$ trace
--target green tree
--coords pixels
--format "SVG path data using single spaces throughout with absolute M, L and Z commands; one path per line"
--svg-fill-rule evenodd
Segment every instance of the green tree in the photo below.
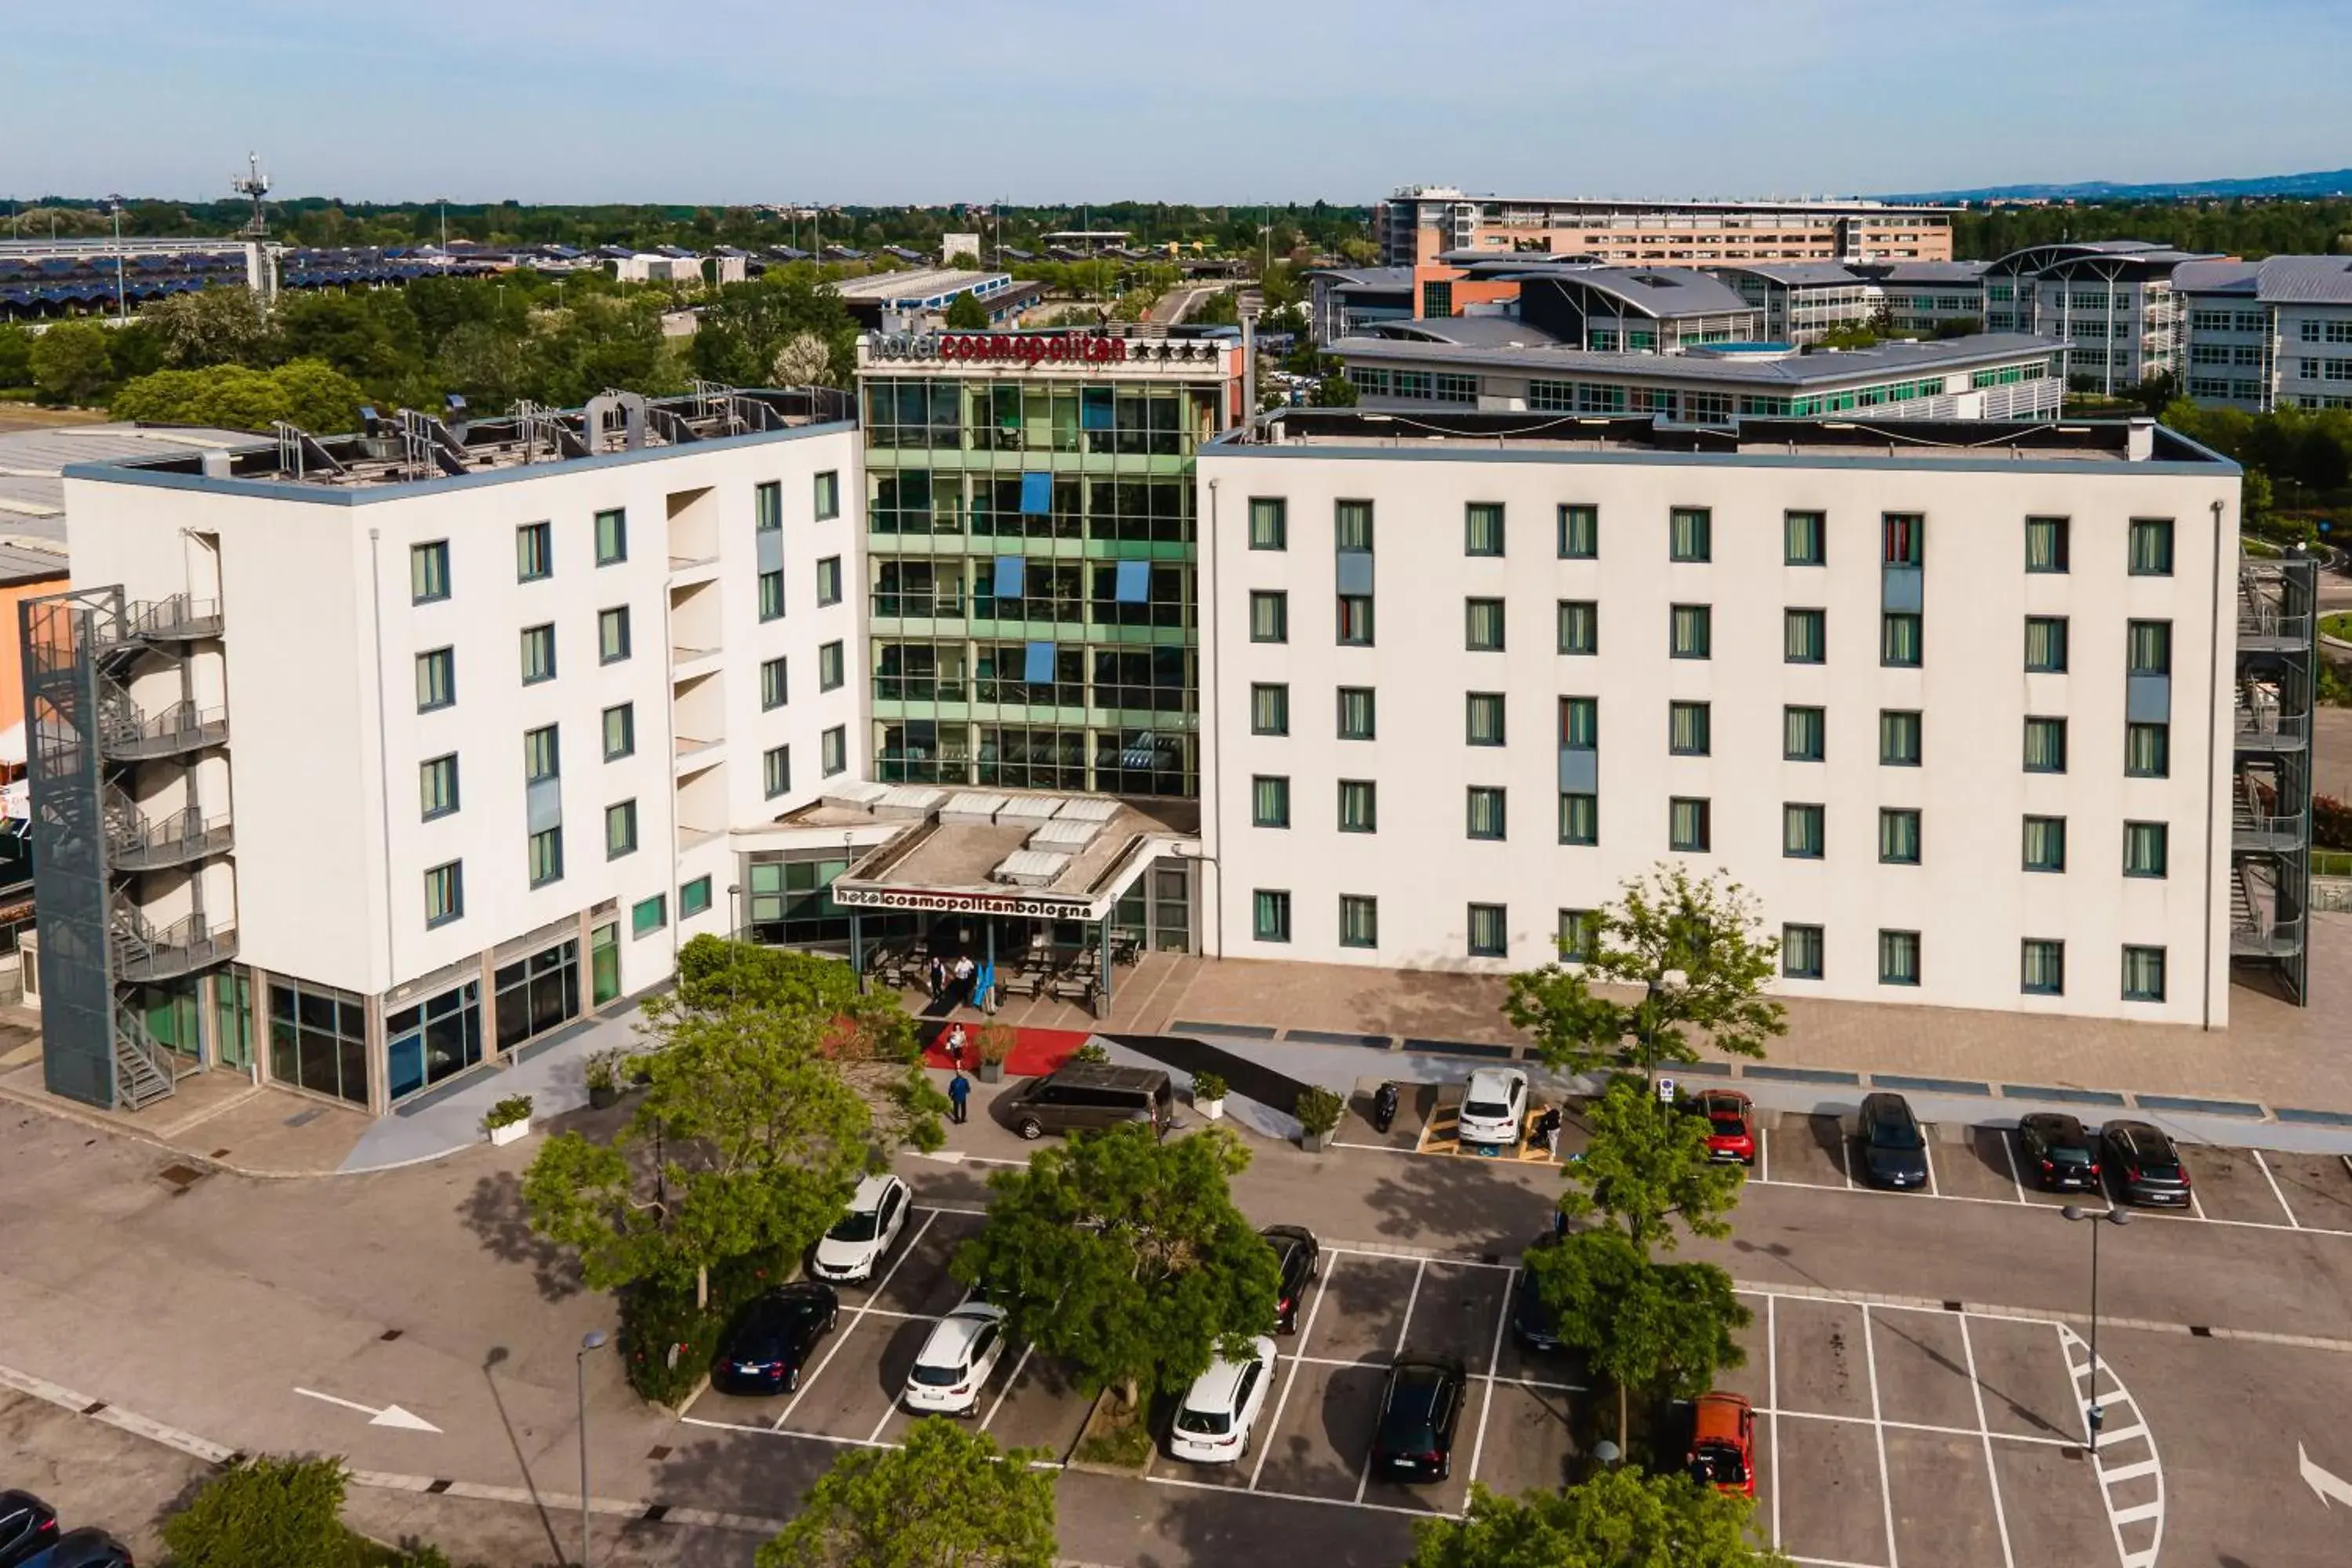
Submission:
M 162 1535 L 176 1568 L 338 1568 L 361 1562 L 356 1549 L 364 1546 L 341 1522 L 347 1478 L 340 1460 L 265 1457 L 237 1461 L 208 1479 L 184 1510 L 164 1521 Z
M 1698 1059 L 1688 1031 L 1700 1030 L 1714 1047 L 1731 1054 L 1760 1058 L 1767 1039 L 1786 1034 L 1784 1008 L 1761 990 L 1775 975 L 1779 941 L 1765 935 L 1757 905 L 1742 888 L 1716 873 L 1698 880 L 1676 864 L 1624 883 L 1616 904 L 1593 912 L 1585 929 L 1586 953 L 1571 965 L 1553 964 L 1510 977 L 1505 1014 L 1514 1025 L 1531 1033 L 1544 1061 L 1560 1070 L 1580 1074 L 1624 1058 L 1629 1037 L 1643 1066 Z M 1639 999 L 1622 1001 L 1596 991 L 1595 983 L 1643 988 Z
M 364 393 L 348 378 L 316 361 L 298 361 L 267 372 L 235 364 L 216 364 L 199 370 L 163 370 L 125 384 L 114 395 L 109 409 L 114 418 L 162 424 L 200 425 L 262 432 L 279 420 L 315 433 L 339 433 L 355 428 Z
M 1334 361 L 1333 368 L 1318 381 L 1312 395 L 1313 405 L 1324 407 L 1355 407 L 1360 402 L 1359 390 Z
M 756 1568 L 1051 1568 L 1056 1559 L 1055 1487 L 1052 1472 L 1032 1467 L 1046 1451 L 1017 1449 L 1001 1453 L 987 1434 L 965 1431 L 950 1421 L 932 1416 L 913 1423 L 901 1448 L 845 1450 L 811 1489 L 799 1512 L 782 1532 L 758 1549 Z
M 822 379 L 827 384 L 845 387 L 854 373 L 856 328 L 835 289 L 809 273 L 794 268 L 746 283 L 727 285 L 702 311 L 689 351 L 696 374 L 733 385 L 758 386 L 778 382 L 778 361 L 798 340 L 813 335 L 826 346 Z
M 41 402 L 55 405 L 93 406 L 101 403 L 114 378 L 109 343 L 109 329 L 89 321 L 68 321 L 56 323 L 32 340 L 28 359 L 34 386 Z
M 30 389 L 33 384 L 31 359 L 31 335 L 19 326 L 0 323 L 0 389 Z
M 172 368 L 198 369 L 226 363 L 257 366 L 270 362 L 275 353 L 275 329 L 257 297 L 242 285 L 209 287 L 192 293 L 176 294 L 146 308 L 141 318 L 163 343 L 164 363 Z
M 990 324 L 988 310 L 975 295 L 968 290 L 956 295 L 946 310 L 945 325 L 950 328 L 960 331 L 980 331 L 987 329 Z
M 1116 1387 L 1130 1407 L 1144 1391 L 1180 1391 L 1203 1372 L 1221 1347 L 1238 1356 L 1249 1339 L 1271 1329 L 1280 1280 L 1273 1254 L 1233 1203 L 1228 1184 L 1250 1162 L 1247 1149 L 1220 1128 L 1166 1143 L 1146 1124 L 1129 1124 L 1043 1151 L 1026 1167 L 997 1172 L 990 1180 L 992 1197 L 982 1230 L 956 1254 L 951 1271 L 967 1284 L 985 1280 L 1009 1293 L 1008 1324 L 1015 1337 L 1072 1364 L 1088 1385 Z
M 1559 1206 L 1574 1218 L 1602 1215 L 1647 1254 L 1654 1247 L 1673 1250 L 1677 1239 L 1669 1220 L 1678 1217 L 1693 1235 L 1718 1239 L 1730 1234 L 1726 1215 L 1738 1203 L 1745 1174 L 1738 1165 L 1712 1163 L 1707 1152 L 1708 1126 L 1706 1121 L 1664 1103 L 1639 1080 L 1616 1077 L 1584 1115 L 1591 1139 L 1583 1155 L 1562 1168 L 1568 1189 Z
M 1592 1367 L 1618 1388 L 1618 1440 L 1626 1447 L 1630 1392 L 1636 1389 L 1690 1399 L 1710 1388 L 1717 1371 L 1744 1364 L 1744 1354 L 1735 1336 L 1752 1316 L 1738 1300 L 1729 1276 L 1711 1264 L 1654 1264 L 1627 1234 L 1612 1227 L 1571 1232 L 1555 1242 L 1528 1249 L 1525 1262 L 1545 1303 L 1554 1313 L 1561 1342 L 1586 1352 Z
M 1774 1550 L 1753 1543 L 1748 1533 L 1753 1505 L 1748 1500 L 1717 1491 L 1679 1473 L 1650 1474 L 1615 1467 L 1561 1492 L 1533 1492 L 1515 1500 L 1474 1485 L 1466 1513 L 1460 1519 L 1432 1518 L 1416 1522 L 1414 1552 L 1407 1568 L 1790 1568 L 1789 1560 Z

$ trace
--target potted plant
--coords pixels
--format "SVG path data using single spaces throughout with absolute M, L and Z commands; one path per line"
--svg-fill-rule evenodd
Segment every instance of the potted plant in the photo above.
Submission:
M 1208 1121 L 1221 1120 L 1224 1112 L 1224 1100 L 1229 1087 L 1223 1078 L 1212 1071 L 1203 1070 L 1195 1073 L 1192 1078 L 1192 1097 L 1194 1108 Z
M 1302 1090 L 1296 1102 L 1294 1112 L 1302 1128 L 1301 1147 L 1310 1152 L 1320 1152 L 1328 1147 L 1345 1110 L 1345 1102 L 1338 1094 L 1318 1085 Z
M 501 1100 L 493 1105 L 483 1118 L 483 1125 L 491 1143 L 501 1146 L 516 1142 L 529 1134 L 533 1101 L 530 1095 L 514 1095 Z
M 980 1059 L 978 1079 L 984 1083 L 1001 1082 L 1004 1064 L 1012 1053 L 1017 1041 L 1017 1032 L 1009 1026 L 991 1024 L 979 1029 L 977 1040 Z
M 1108 1047 L 1100 1041 L 1090 1039 L 1072 1053 L 1069 1061 L 1090 1065 L 1109 1065 L 1111 1059 Z
M 622 1091 L 625 1073 L 624 1052 L 614 1047 L 591 1054 L 585 1064 L 585 1080 L 589 1094 L 589 1103 L 593 1109 L 606 1109 L 617 1102 Z

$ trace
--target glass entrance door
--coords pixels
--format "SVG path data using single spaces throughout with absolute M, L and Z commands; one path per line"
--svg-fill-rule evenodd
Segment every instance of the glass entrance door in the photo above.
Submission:
M 618 997 L 621 992 L 620 956 L 617 935 L 618 922 L 613 921 L 592 930 L 591 947 L 592 1006 L 600 1006 Z
M 214 976 L 215 1058 L 217 1066 L 248 1071 L 252 1064 L 254 1026 L 250 974 L 242 965 L 234 965 Z

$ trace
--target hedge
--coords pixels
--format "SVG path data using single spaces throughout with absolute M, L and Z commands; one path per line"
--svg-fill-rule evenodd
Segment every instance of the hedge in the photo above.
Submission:
M 691 1394 L 715 1358 L 719 1338 L 735 1311 L 751 1298 L 796 1276 L 794 1262 L 779 1251 L 767 1251 L 721 1262 L 709 1269 L 708 1308 L 697 1309 L 693 1279 L 676 1286 L 661 1282 L 641 1282 L 621 1293 L 620 1347 L 631 1388 L 652 1402 L 676 1406 Z M 677 1348 L 674 1366 L 669 1352 Z

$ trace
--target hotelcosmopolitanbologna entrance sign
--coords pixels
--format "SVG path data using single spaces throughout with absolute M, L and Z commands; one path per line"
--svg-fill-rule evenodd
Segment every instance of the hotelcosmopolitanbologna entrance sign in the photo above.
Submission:
M 1213 361 L 1217 344 L 1205 340 L 1134 340 L 1105 333 L 972 332 L 873 333 L 867 340 L 872 361 L 933 361 L 1024 367 L 1087 368 L 1115 366 L 1145 360 L 1161 362 Z

